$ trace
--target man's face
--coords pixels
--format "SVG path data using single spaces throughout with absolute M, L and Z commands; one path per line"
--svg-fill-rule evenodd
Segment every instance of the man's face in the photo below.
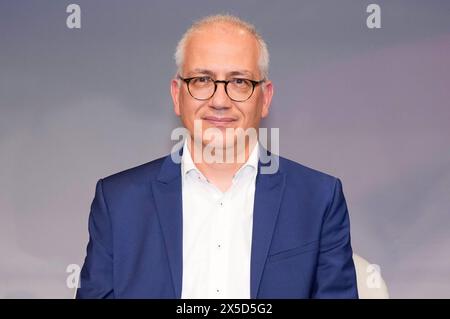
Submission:
M 221 26 L 206 27 L 192 35 L 187 42 L 185 49 L 184 62 L 180 76 L 187 78 L 199 76 L 208 76 L 215 80 L 229 80 L 235 78 L 243 78 L 258 81 L 262 79 L 258 66 L 259 52 L 257 40 L 251 35 L 243 30 L 229 25 Z M 190 95 L 186 83 L 181 80 L 181 86 L 175 78 L 171 84 L 171 92 L 174 104 L 174 111 L 181 119 L 183 124 L 194 137 L 194 121 L 199 120 L 202 125 L 202 136 L 207 128 L 217 128 L 223 133 L 222 137 L 226 142 L 226 148 L 236 144 L 236 139 L 235 135 L 232 141 L 225 139 L 225 128 L 241 128 L 245 130 L 252 128 L 258 129 L 262 118 L 267 117 L 273 92 L 271 81 L 267 81 L 256 87 L 251 97 L 247 101 L 239 102 L 231 100 L 227 95 L 224 88 L 224 84 L 219 83 L 215 94 L 208 100 L 197 100 Z M 202 138 L 203 146 L 210 142 L 207 138 Z M 265 86 L 264 91 L 261 86 Z

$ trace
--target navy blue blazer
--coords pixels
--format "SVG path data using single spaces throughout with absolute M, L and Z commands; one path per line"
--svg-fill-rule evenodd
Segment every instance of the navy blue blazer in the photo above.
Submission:
M 249 284 L 252 298 L 357 298 L 358 294 L 350 240 L 349 216 L 340 180 L 279 156 L 279 170 L 274 174 L 261 174 L 259 165 L 255 191 L 251 259 L 251 278 Z M 77 298 L 181 298 L 182 284 L 182 197 L 180 164 L 173 163 L 170 155 L 136 167 L 126 170 L 98 181 L 89 218 L 89 240 L 85 261 L 80 274 L 80 287 L 77 292 Z

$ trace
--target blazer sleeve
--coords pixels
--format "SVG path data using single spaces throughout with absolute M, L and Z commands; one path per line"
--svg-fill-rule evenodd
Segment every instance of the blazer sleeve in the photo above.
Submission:
M 312 298 L 358 298 L 356 275 L 352 256 L 352 252 L 350 236 L 350 227 L 349 216 L 347 207 L 342 188 L 342 184 L 339 179 L 335 179 L 334 188 L 332 192 L 331 200 L 323 219 L 320 243 L 320 249 L 315 283 L 313 289 Z
M 103 190 L 103 182 L 100 178 L 96 185 L 96 189 L 95 196 L 91 205 L 91 209 L 89 217 L 88 227 L 89 231 L 89 241 L 87 247 L 87 254 L 80 275 L 79 287 L 76 294 L 76 299 L 93 298 L 114 298 L 113 283 L 113 246 L 112 225 L 108 210 L 107 204 L 104 197 Z

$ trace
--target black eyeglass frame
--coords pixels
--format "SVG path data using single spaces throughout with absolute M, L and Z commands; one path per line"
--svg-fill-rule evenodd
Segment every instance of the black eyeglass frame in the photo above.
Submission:
M 211 99 L 214 95 L 217 90 L 217 84 L 220 83 L 224 83 L 224 88 L 227 95 L 232 101 L 239 102 L 244 102 L 251 98 L 254 92 L 256 86 L 260 85 L 266 81 L 266 79 L 264 79 L 257 81 L 249 79 L 243 78 L 238 78 L 244 80 L 251 82 L 252 86 L 252 90 L 250 94 L 247 99 L 242 100 L 238 100 L 234 99 L 228 94 L 227 87 L 230 82 L 232 82 L 232 80 L 215 80 L 213 81 L 214 85 L 214 90 L 209 98 L 200 99 L 196 97 L 191 93 L 189 85 L 189 82 L 193 80 L 193 79 L 205 77 L 206 76 L 197 76 L 188 78 L 184 78 L 179 75 L 177 77 L 181 80 L 187 84 L 188 91 L 191 96 L 195 99 L 197 100 L 204 101 Z

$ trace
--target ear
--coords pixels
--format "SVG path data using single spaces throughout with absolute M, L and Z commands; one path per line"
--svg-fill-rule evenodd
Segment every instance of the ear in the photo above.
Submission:
M 176 79 L 172 79 L 171 82 L 171 94 L 173 102 L 174 110 L 175 114 L 178 116 L 180 116 L 179 96 L 180 90 L 179 81 Z
M 273 96 L 273 85 L 271 81 L 263 82 L 264 88 L 262 91 L 263 95 L 263 104 L 261 116 L 264 118 L 269 114 L 269 110 L 271 105 L 271 101 Z

